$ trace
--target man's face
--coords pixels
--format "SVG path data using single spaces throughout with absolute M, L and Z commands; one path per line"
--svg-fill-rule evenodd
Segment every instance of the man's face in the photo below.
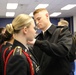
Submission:
M 47 23 L 47 17 L 45 12 L 44 11 L 40 11 L 42 12 L 37 13 L 34 15 L 34 19 L 38 28 L 42 30 L 44 29 Z

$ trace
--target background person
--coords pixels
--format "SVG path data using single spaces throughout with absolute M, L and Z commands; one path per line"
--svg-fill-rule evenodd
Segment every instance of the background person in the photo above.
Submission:
M 6 30 L 5 27 L 1 27 L 0 30 L 0 35 L 1 33 L 4 34 Z
M 70 57 L 71 68 L 72 67 L 72 69 L 70 75 L 74 75 L 74 71 L 75 71 L 75 62 L 74 61 L 75 60 L 75 48 L 74 48 L 75 46 L 73 46 L 74 44 L 72 45 L 73 47 L 72 48 L 70 52 L 69 57 Z M 60 21 L 58 22 L 58 27 L 60 27 L 62 31 L 63 27 L 68 27 L 69 28 L 68 26 L 69 26 L 69 24 L 68 21 L 65 20 L 64 19 L 60 19 Z M 74 36 L 73 37 L 74 37 Z M 73 38 L 74 39 L 74 38 Z
M 0 30 L 0 45 L 3 41 L 2 39 L 3 37 L 3 36 L 6 30 L 5 27 L 1 27 Z
M 7 24 L 6 26 L 6 30 L 5 33 L 0 35 L 0 37 L 2 37 L 1 41 L 3 42 L 1 42 L 2 46 L 0 49 L 0 61 L 1 65 L 0 63 L 1 69 L 0 71 L 2 72 L 0 74 L 3 75 L 5 74 L 3 74 L 4 72 L 4 64 L 3 55 L 6 48 L 12 47 L 13 41 L 14 41 L 13 34 L 12 32 L 11 34 L 11 31 L 9 27 L 10 27 L 11 27 L 11 24 Z M 5 57 L 6 57 L 9 50 L 8 50 L 5 55 Z M 9 25 L 10 25 L 10 26 L 9 26 Z

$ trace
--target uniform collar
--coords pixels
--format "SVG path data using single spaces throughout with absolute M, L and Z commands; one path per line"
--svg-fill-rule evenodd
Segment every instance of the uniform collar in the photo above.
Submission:
M 53 33 L 56 29 L 58 27 L 52 24 L 51 27 L 47 30 L 50 34 L 54 34 Z
M 39 36 L 43 37 L 44 34 L 47 34 L 49 33 L 51 36 L 55 30 L 56 30 L 57 26 L 52 24 L 48 30 L 47 29 L 43 35 L 43 32 L 41 30 L 41 33 L 35 38 L 39 38 L 37 37 Z
M 43 34 L 51 27 L 52 23 L 50 23 L 50 24 L 46 30 L 41 32 L 43 32 Z
M 23 44 L 16 40 L 15 39 L 12 47 L 13 49 L 17 46 L 23 47 L 22 48 L 23 50 L 27 49 Z

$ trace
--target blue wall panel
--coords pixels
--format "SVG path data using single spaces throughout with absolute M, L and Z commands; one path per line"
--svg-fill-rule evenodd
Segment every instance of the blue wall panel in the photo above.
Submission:
M 5 27 L 7 23 L 8 24 L 11 23 L 13 19 L 14 18 L 0 18 L 0 27 Z M 63 19 L 67 20 L 69 23 L 69 29 L 73 34 L 73 17 L 67 17 Z M 53 24 L 57 25 L 60 19 L 61 18 L 50 18 L 50 20 Z M 39 30 L 38 32 L 40 32 Z
M 13 19 L 14 18 L 0 18 L 0 27 L 5 27 L 7 23 L 8 24 L 11 23 Z

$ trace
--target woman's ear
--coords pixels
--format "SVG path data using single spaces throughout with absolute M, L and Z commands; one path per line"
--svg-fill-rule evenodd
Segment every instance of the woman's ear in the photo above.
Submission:
M 24 27 L 23 29 L 23 33 L 26 34 L 28 30 L 27 27 Z

